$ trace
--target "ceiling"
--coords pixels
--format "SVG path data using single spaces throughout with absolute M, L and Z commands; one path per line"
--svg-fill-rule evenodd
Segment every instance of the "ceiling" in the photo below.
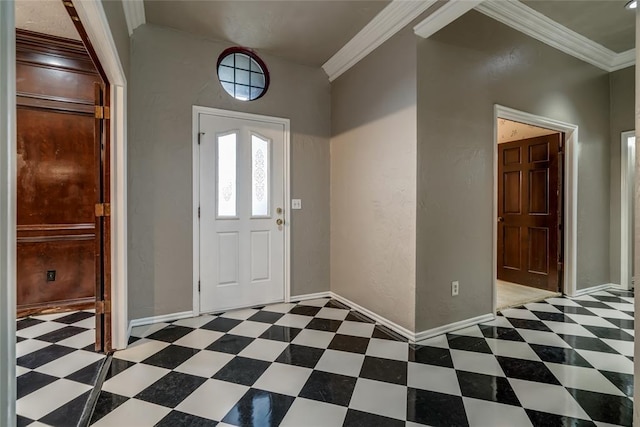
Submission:
M 521 0 L 524 4 L 568 28 L 588 38 L 617 53 L 623 52 L 635 47 L 635 12 L 623 8 L 628 0 L 572 0 L 568 1 L 558 0 L 553 1 L 547 0 Z
M 299 63 L 315 66 L 321 66 L 354 36 L 389 3 L 389 0 L 362 0 L 346 1 L 342 0 L 320 1 L 315 0 L 281 1 L 264 0 L 260 1 L 230 1 L 144 0 L 144 6 L 147 23 L 165 26 L 219 40 L 228 41 L 238 45 L 255 49 Z
M 527 124 L 525 124 L 500 118 L 497 122 L 497 136 L 499 144 L 509 142 L 558 133 L 558 131 L 543 128 Z
M 60 0 L 16 0 L 15 5 L 15 19 L 17 28 L 38 32 L 71 39 L 80 40 L 80 37 L 64 6 Z

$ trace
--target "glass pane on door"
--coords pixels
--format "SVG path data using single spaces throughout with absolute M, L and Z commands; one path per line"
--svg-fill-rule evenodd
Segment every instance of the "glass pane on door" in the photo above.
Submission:
M 236 171 L 237 153 L 237 133 L 222 135 L 217 136 L 217 217 L 235 217 L 237 214 L 237 175 Z
M 252 133 L 251 139 L 252 157 L 252 216 L 269 216 L 269 188 L 270 182 L 269 178 L 270 170 L 269 166 L 270 160 L 270 144 L 269 140 L 260 137 Z

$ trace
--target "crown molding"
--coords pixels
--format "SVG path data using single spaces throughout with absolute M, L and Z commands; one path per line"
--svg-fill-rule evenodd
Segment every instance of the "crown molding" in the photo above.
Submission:
M 394 0 L 377 15 L 359 32 L 325 63 L 322 67 L 332 81 L 351 68 L 363 58 L 390 38 L 434 4 L 437 0 L 422 0 L 418 1 L 408 0 Z
M 629 51 L 618 54 L 562 25 L 516 0 L 504 1 L 494 1 L 488 0 L 476 6 L 476 10 L 525 34 L 565 53 L 582 60 L 608 72 L 613 71 L 633 65 L 635 61 L 634 50 Z
M 450 0 L 441 7 L 427 17 L 421 22 L 414 27 L 414 33 L 423 38 L 427 38 L 446 26 L 475 7 L 480 4 L 484 0 Z
M 129 34 L 131 36 L 136 28 L 146 23 L 146 18 L 145 13 L 144 4 L 143 0 L 123 0 L 122 3 Z

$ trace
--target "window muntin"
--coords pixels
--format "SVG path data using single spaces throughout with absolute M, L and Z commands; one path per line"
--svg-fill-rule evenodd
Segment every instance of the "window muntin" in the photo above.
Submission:
M 257 99 L 265 94 L 269 84 L 269 77 L 268 72 L 264 63 L 257 55 L 249 50 L 235 47 L 225 50 L 220 56 L 218 60 L 218 67 L 217 71 L 219 80 L 224 90 L 236 99 L 243 101 L 249 101 Z

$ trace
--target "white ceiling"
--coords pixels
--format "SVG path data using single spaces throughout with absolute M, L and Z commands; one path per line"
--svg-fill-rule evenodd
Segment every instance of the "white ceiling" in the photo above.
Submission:
M 60 0 L 16 0 L 15 5 L 15 13 L 16 27 L 18 28 L 71 39 L 80 40 L 80 37 L 64 6 Z

